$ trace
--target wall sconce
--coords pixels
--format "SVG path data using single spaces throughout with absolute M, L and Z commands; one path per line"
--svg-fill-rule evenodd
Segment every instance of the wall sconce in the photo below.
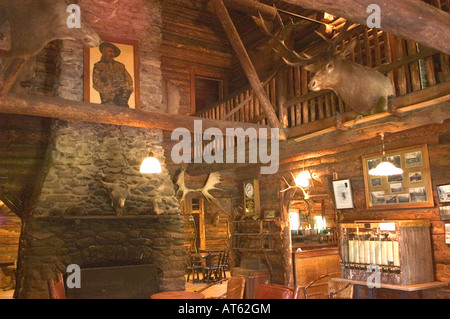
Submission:
M 161 164 L 158 159 L 153 156 L 153 152 L 151 150 L 148 157 L 144 159 L 142 163 L 140 168 L 140 172 L 144 174 L 157 174 L 162 172 L 162 169 Z
M 393 163 L 386 161 L 385 153 L 384 134 L 385 133 L 380 133 L 380 136 L 382 140 L 382 162 L 368 172 L 370 176 L 386 176 L 399 175 L 403 174 L 403 170 L 400 168 L 396 167 Z
M 287 190 L 297 188 L 302 190 L 304 197 L 304 199 L 309 199 L 310 197 L 310 192 L 312 188 L 314 185 L 314 179 L 318 179 L 317 178 L 314 173 L 312 173 L 308 170 L 303 170 L 296 178 L 292 172 L 291 174 L 295 184 L 291 186 L 283 176 L 284 183 L 285 182 L 288 186 L 288 188 L 281 191 L 279 192 L 286 192 Z

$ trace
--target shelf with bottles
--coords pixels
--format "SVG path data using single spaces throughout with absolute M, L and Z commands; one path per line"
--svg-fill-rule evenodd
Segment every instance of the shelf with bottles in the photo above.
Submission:
M 429 230 L 430 225 L 428 221 L 366 221 L 341 224 L 340 254 L 342 274 L 348 279 L 364 280 L 374 271 L 378 271 L 383 275 L 381 279 L 383 283 L 398 284 L 416 284 L 429 281 L 434 279 L 431 251 L 431 244 Z

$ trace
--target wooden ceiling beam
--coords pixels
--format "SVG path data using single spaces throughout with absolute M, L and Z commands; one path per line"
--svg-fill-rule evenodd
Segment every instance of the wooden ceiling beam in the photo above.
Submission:
M 225 134 L 227 128 L 242 128 L 245 130 L 251 128 L 255 129 L 259 135 L 259 128 L 269 129 L 269 126 L 248 123 L 214 120 L 183 115 L 176 115 L 165 113 L 131 109 L 112 105 L 93 104 L 79 101 L 71 101 L 59 98 L 34 95 L 23 95 L 9 94 L 0 106 L 0 113 L 24 115 L 51 118 L 72 121 L 80 121 L 125 126 L 172 131 L 178 128 L 184 128 L 193 134 L 195 131 L 194 120 L 202 120 L 202 133 L 209 128 L 218 128 Z
M 257 97 L 264 112 L 267 120 L 271 127 L 275 129 L 279 129 L 280 140 L 286 140 L 286 134 L 274 110 L 272 103 L 267 95 L 259 77 L 253 64 L 235 26 L 223 1 L 224 0 L 211 0 L 211 2 L 214 6 L 217 15 L 226 33 L 240 63 L 254 91 L 256 97 Z
M 379 1 L 378 4 L 381 9 L 381 29 L 387 32 L 405 39 L 414 41 L 443 52 L 450 55 L 450 32 L 447 31 L 450 24 L 450 14 L 426 3 L 422 1 L 414 0 L 391 0 L 389 1 Z M 325 0 L 285 0 L 285 2 L 305 8 L 327 12 L 339 17 L 343 17 L 353 22 L 366 25 L 369 14 L 367 11 L 368 6 L 375 2 L 372 0 L 337 0 L 333 1 Z
M 275 19 L 277 15 L 277 8 L 252 0 L 223 0 L 225 5 L 237 11 L 251 15 L 259 18 L 259 13 L 266 20 L 270 20 L 270 21 Z

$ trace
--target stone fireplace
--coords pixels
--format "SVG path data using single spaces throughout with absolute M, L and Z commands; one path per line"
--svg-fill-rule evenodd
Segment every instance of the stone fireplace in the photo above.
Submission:
M 140 265 L 156 265 L 156 291 L 184 289 L 185 254 L 184 243 L 184 224 L 180 213 L 173 182 L 164 163 L 163 136 L 161 131 L 129 127 L 57 120 L 53 123 L 52 134 L 44 164 L 23 220 L 22 233 L 20 239 L 16 298 L 48 298 L 47 278 L 56 278 L 56 272 L 66 273 L 67 265 L 76 264 L 82 268 Z M 87 11 L 87 19 L 100 36 L 131 37 L 140 42 L 140 63 L 141 109 L 154 110 L 163 110 L 162 99 L 159 47 L 161 40 L 160 6 L 158 1 L 133 0 L 119 3 L 119 10 L 107 21 L 98 21 L 90 16 L 90 12 L 99 11 L 98 4 L 88 1 L 81 1 L 81 7 Z M 70 41 L 62 41 L 59 59 L 58 95 L 68 100 L 83 100 L 83 49 L 80 44 Z M 162 174 L 144 175 L 139 172 L 140 163 L 151 151 L 161 161 L 163 169 Z M 122 200 L 123 206 L 118 204 Z

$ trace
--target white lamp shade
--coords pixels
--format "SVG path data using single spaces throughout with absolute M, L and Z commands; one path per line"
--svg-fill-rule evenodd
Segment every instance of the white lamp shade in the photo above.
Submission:
M 149 157 L 143 160 L 140 168 L 140 172 L 144 174 L 154 174 L 161 173 L 162 171 L 161 165 L 159 161 L 154 157 Z
M 376 166 L 374 169 L 369 170 L 369 175 L 376 176 L 388 176 L 404 174 L 402 169 L 397 167 L 393 164 L 389 162 L 382 162 Z

